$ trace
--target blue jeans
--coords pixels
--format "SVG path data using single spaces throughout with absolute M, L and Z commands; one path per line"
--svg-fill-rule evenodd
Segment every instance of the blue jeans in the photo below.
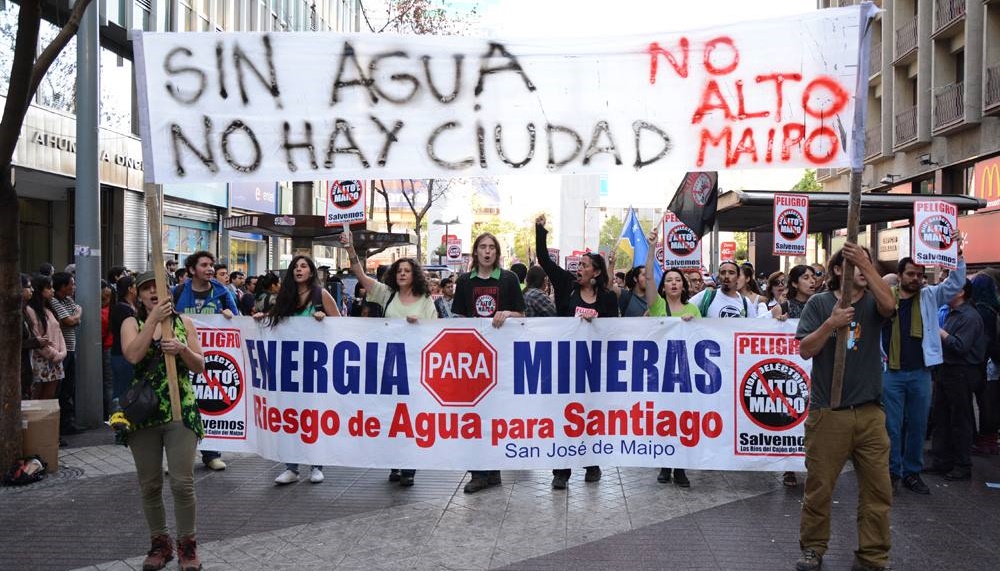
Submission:
M 923 468 L 923 447 L 926 433 L 931 401 L 932 385 L 930 370 L 925 368 L 911 371 L 897 371 L 889 370 L 883 373 L 883 401 L 886 417 L 886 426 L 890 441 L 890 453 L 889 466 L 891 474 L 903 477 L 913 474 L 919 474 Z

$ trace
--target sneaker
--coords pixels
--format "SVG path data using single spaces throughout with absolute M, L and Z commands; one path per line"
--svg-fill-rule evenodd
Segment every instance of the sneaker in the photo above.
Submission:
M 560 490 L 566 489 L 568 482 L 568 476 L 558 475 L 554 475 L 553 479 L 551 484 L 553 489 Z
M 324 482 L 325 477 L 321 468 L 317 467 L 312 467 L 310 474 L 309 481 L 314 484 Z
M 152 546 L 143 562 L 142 567 L 143 571 L 157 571 L 166 567 L 167 563 L 173 559 L 173 543 L 169 535 L 157 535 L 152 537 Z
M 915 493 L 922 495 L 930 495 L 930 488 L 924 483 L 918 474 L 911 474 L 902 479 L 902 485 L 906 488 Z
M 788 471 L 784 473 L 782 482 L 785 487 L 797 487 L 798 483 L 797 477 L 795 472 Z
M 226 470 L 227 466 L 224 461 L 220 458 L 213 458 L 204 465 L 208 468 L 214 471 L 219 471 Z
M 796 571 L 815 571 L 821 568 L 822 562 L 822 555 L 811 549 L 803 549 L 801 558 L 796 562 Z
M 470 494 L 478 492 L 491 486 L 488 478 L 482 477 L 474 477 L 464 486 L 464 493 Z
M 948 481 L 962 481 L 971 479 L 971 470 L 961 469 L 956 468 L 944 475 L 944 479 Z
M 388 477 L 388 481 L 392 483 L 396 483 L 400 481 L 401 475 L 399 469 L 391 469 L 390 473 Z
M 290 470 L 286 470 L 274 479 L 275 484 L 283 485 L 290 484 L 299 481 L 299 475 L 297 472 Z
M 899 475 L 890 473 L 890 477 L 892 493 L 894 494 L 898 493 L 900 487 L 900 483 L 901 479 Z
M 690 488 L 690 482 L 686 474 L 684 469 L 674 469 L 673 474 L 673 478 L 676 485 L 683 488 Z
M 658 474 L 657 478 L 657 482 L 662 483 L 671 483 L 671 468 L 661 468 Z
M 599 482 L 602 476 L 602 471 L 600 467 L 596 466 L 588 467 L 587 466 L 584 481 L 587 482 Z
M 399 485 L 403 487 L 410 487 L 414 485 L 414 475 L 401 475 L 399 481 Z

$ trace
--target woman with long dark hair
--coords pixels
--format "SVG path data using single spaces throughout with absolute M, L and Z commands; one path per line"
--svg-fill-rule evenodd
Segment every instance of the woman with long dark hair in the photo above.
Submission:
M 677 317 L 686 322 L 701 317 L 701 313 L 698 307 L 690 301 L 690 286 L 683 272 L 677 268 L 671 267 L 664 270 L 657 291 L 652 291 L 652 287 L 647 289 L 646 298 L 649 309 L 648 315 L 652 317 Z M 690 487 L 690 482 L 685 469 L 665 467 L 660 469 L 657 478 L 657 482 L 666 484 L 672 481 L 678 486 L 684 488 Z M 654 258 L 655 248 L 650 247 L 647 256 L 647 267 L 651 267 L 655 262 Z M 650 244 L 656 244 L 658 229 L 654 227 L 649 238 Z
M 158 405 L 146 420 L 131 427 L 125 437 L 134 459 L 141 492 L 142 506 L 150 532 L 152 546 L 143 563 L 143 569 L 154 570 L 161 569 L 173 558 L 174 550 L 168 530 L 162 492 L 164 472 L 161 460 L 166 453 L 177 528 L 177 548 L 181 571 L 195 571 L 201 569 L 195 536 L 196 504 L 193 477 L 193 466 L 198 442 L 205 434 L 189 373 L 200 374 L 204 369 L 204 359 L 195 326 L 188 316 L 175 314 L 171 298 L 158 299 L 154 272 L 148 271 L 136 276 L 139 303 L 135 316 L 126 319 L 121 326 L 121 340 L 124 357 L 135 366 L 135 383 L 147 382 L 152 385 L 158 398 Z M 181 413 L 181 421 L 172 421 L 168 379 L 164 354 L 175 356 Z M 173 338 L 163 338 L 164 328 L 172 328 Z
M 67 347 L 57 319 L 49 308 L 54 292 L 52 278 L 42 275 L 36 275 L 31 282 L 33 294 L 26 304 L 25 311 L 35 337 L 45 340 L 45 345 L 31 351 L 29 358 L 32 372 L 32 381 L 31 395 L 33 399 L 53 399 L 57 397 L 60 382 L 65 376 L 62 363 L 67 354 Z
M 30 276 L 22 273 L 20 277 L 22 292 L 21 300 L 22 318 L 21 367 L 21 392 L 22 400 L 30 400 L 33 382 L 33 374 L 31 364 L 31 351 L 48 346 L 48 340 L 46 336 L 36 336 L 32 322 L 27 313 L 27 305 L 33 295 L 33 291 Z
M 285 273 L 273 305 L 267 313 L 268 326 L 274 327 L 290 317 L 311 317 L 321 322 L 327 316 L 340 317 L 340 313 L 336 303 L 331 294 L 320 285 L 317 267 L 309 256 L 296 255 L 291 261 Z M 299 480 L 299 463 L 286 463 L 286 470 L 275 478 L 274 482 L 279 485 L 291 484 Z M 309 480 L 313 483 L 321 483 L 325 478 L 322 465 L 312 465 Z
M 585 254 L 581 257 L 576 274 L 563 269 L 548 256 L 546 218 L 544 214 L 535 219 L 536 251 L 538 261 L 548 277 L 554 291 L 555 304 L 560 317 L 579 317 L 589 322 L 596 317 L 619 317 L 617 297 L 609 288 L 608 267 L 602 255 L 591 253 Z M 566 488 L 572 469 L 553 469 L 552 489 L 562 490 Z M 589 482 L 598 482 L 603 474 L 599 466 L 587 466 L 584 481 Z
M 385 271 L 381 283 L 367 275 L 354 248 L 351 232 L 342 232 L 340 239 L 348 253 L 352 271 L 367 293 L 366 301 L 378 304 L 382 309 L 383 316 L 388 319 L 404 318 L 409 323 L 416 323 L 421 319 L 438 319 L 438 314 L 422 269 L 417 261 L 411 258 L 399 258 Z M 415 469 L 392 469 L 389 476 L 389 482 L 398 482 L 400 486 L 407 487 L 414 485 Z
M 277 296 L 280 289 L 280 278 L 274 273 L 268 272 L 258 278 L 255 293 L 255 299 L 253 317 L 258 318 L 265 317 L 276 302 Z
M 132 276 L 122 276 L 117 283 L 118 301 L 109 309 L 109 325 L 112 335 L 112 344 L 110 350 L 110 360 L 112 375 L 112 403 L 118 401 L 127 390 L 133 378 L 133 365 L 124 357 L 123 352 L 121 333 L 121 327 L 125 320 L 135 316 L 138 294 Z

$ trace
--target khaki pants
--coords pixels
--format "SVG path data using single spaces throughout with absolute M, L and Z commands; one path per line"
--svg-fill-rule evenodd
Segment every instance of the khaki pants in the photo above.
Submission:
M 198 436 L 179 421 L 166 424 L 145 428 L 128 435 L 128 445 L 133 455 L 141 492 L 143 511 L 152 536 L 168 533 L 165 510 L 162 493 L 164 471 L 162 464 L 163 453 L 166 449 L 171 492 L 174 500 L 177 538 L 194 536 L 196 513 L 193 468 Z
M 870 566 L 882 567 L 887 565 L 890 546 L 890 513 L 892 494 L 888 465 L 890 444 L 886 430 L 885 415 L 882 409 L 874 403 L 855 408 L 835 411 L 828 409 L 810 410 L 805 429 L 805 442 L 807 475 L 800 524 L 800 549 L 813 549 L 821 555 L 826 552 L 830 535 L 830 516 L 832 496 L 839 474 L 848 459 L 852 460 L 857 477 L 859 490 L 857 521 L 858 531 L 858 548 L 855 552 L 858 561 Z

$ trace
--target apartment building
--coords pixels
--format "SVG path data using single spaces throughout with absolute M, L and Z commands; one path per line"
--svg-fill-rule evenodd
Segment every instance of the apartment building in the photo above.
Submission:
M 875 19 L 871 37 L 867 100 L 868 118 L 865 133 L 865 167 L 862 179 L 864 192 L 915 194 L 962 194 L 987 200 L 989 207 L 960 217 L 959 230 L 967 237 L 965 256 L 972 267 L 1000 264 L 1000 244 L 994 239 L 1000 222 L 1000 0 L 885 0 L 874 2 L 883 10 Z M 887 268 L 909 252 L 909 220 L 869 228 L 864 235 Z M 845 192 L 849 191 L 849 169 L 819 169 L 817 176 L 826 191 Z M 818 0 L 819 9 L 858 3 L 850 0 Z

